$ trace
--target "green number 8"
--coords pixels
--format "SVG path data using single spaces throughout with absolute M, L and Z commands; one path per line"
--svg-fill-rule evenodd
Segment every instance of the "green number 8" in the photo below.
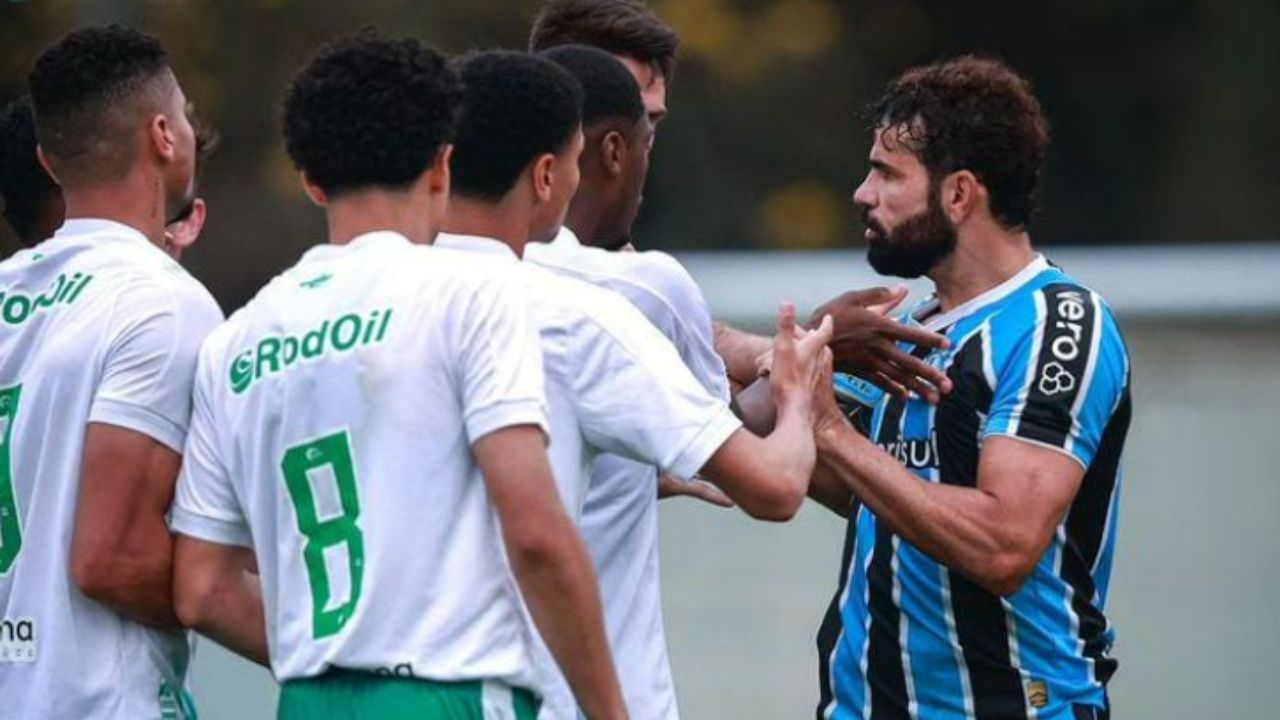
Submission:
M 8 574 L 14 563 L 22 546 L 21 528 L 18 515 L 11 464 L 11 442 L 21 389 L 21 384 L 0 390 L 0 575 Z
M 363 534 L 356 522 L 359 515 L 359 506 L 351 448 L 347 433 L 343 431 L 291 447 L 286 451 L 281 466 L 287 488 L 295 510 L 299 531 L 307 540 L 303 554 L 313 600 L 313 638 L 318 639 L 338 633 L 351 617 L 360 598 L 364 564 Z M 345 545 L 350 587 L 349 597 L 337 607 L 329 607 L 332 600 L 332 585 L 325 561 L 325 550 Z M 313 472 L 327 467 L 331 470 L 341 508 L 341 514 L 323 520 L 319 517 L 316 500 L 309 477 Z

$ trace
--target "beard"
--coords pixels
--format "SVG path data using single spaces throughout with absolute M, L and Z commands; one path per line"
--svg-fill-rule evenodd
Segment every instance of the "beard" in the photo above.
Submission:
M 868 209 L 864 209 L 862 215 L 863 222 L 871 231 L 872 235 L 869 241 L 868 262 L 878 274 L 909 278 L 917 278 L 925 274 L 955 251 L 957 240 L 956 232 L 942 211 L 935 192 L 931 192 L 927 209 L 906 219 L 891 231 L 887 231 L 880 223 L 870 218 Z
M 196 190 L 193 182 L 189 182 L 181 193 L 170 194 L 165 198 L 166 226 L 185 219 L 191 214 L 196 196 Z

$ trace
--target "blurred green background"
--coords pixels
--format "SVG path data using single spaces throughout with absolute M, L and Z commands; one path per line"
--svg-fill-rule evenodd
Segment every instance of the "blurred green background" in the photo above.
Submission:
M 1002 57 L 1033 80 L 1055 127 L 1034 238 L 1042 244 L 1165 243 L 1269 240 L 1280 236 L 1280 94 L 1275 91 L 1280 62 L 1280 3 L 1275 0 L 1080 0 L 1045 2 L 953 2 L 922 0 L 660 0 L 652 4 L 684 37 L 682 64 L 669 100 L 673 115 L 662 127 L 637 235 L 643 245 L 667 249 L 832 248 L 862 243 L 849 196 L 864 172 L 868 136 L 859 112 L 888 80 L 911 65 L 966 51 Z M 39 50 L 77 24 L 119 19 L 160 34 L 197 109 L 221 131 L 224 144 L 207 169 L 203 192 L 212 204 L 207 233 L 188 263 L 229 310 L 243 303 L 264 281 L 322 237 L 322 216 L 305 201 L 283 151 L 276 122 L 279 97 L 292 73 L 324 39 L 370 22 L 392 33 L 417 36 L 449 54 L 476 47 L 522 47 L 539 0 L 365 0 L 359 3 L 316 0 L 0 0 L 0 100 L 21 91 L 27 68 Z

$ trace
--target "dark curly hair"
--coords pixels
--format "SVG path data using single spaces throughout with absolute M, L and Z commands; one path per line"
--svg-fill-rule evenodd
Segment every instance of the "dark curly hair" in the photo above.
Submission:
M 581 125 L 582 93 L 580 85 L 565 69 L 548 60 L 524 53 L 505 51 L 489 51 L 469 54 L 459 60 L 459 71 L 464 87 L 463 107 L 452 159 L 452 191 L 459 195 L 490 201 L 500 200 L 515 186 L 522 172 L 541 155 L 558 153 L 570 142 Z
M 639 0 L 549 0 L 538 13 L 531 31 L 529 46 L 530 52 L 540 52 L 559 45 L 581 44 L 599 48 L 614 54 L 627 56 L 655 67 L 668 81 L 674 76 L 680 40 L 676 32 L 660 20 L 647 5 Z
M 540 56 L 560 65 L 576 78 L 582 87 L 583 93 L 582 123 L 585 128 L 605 120 L 620 120 L 634 123 L 640 120 L 645 114 L 639 86 L 629 71 L 616 57 L 600 49 L 583 45 L 563 45 L 541 52 Z
M 292 81 L 283 103 L 283 131 L 286 149 L 295 166 L 328 195 L 338 196 L 345 192 L 368 187 L 403 189 L 410 186 L 428 170 L 440 149 L 452 139 L 460 93 L 459 81 L 441 54 L 413 39 L 392 40 L 369 28 L 325 44 Z
M 923 164 L 935 186 L 944 175 L 961 170 L 970 170 L 988 190 L 993 217 L 1008 229 L 1025 229 L 1035 210 L 1035 196 L 1049 140 L 1049 124 L 1031 89 L 1030 83 L 1000 61 L 968 56 L 909 70 L 891 83 L 882 97 L 872 105 L 868 115 L 876 128 L 897 129 L 895 135 Z
M 165 51 L 156 38 L 119 24 L 73 31 L 42 53 L 35 62 L 28 78 L 40 144 L 62 182 L 120 177 L 134 161 L 128 136 L 138 128 L 131 113 L 119 109 L 158 91 L 161 81 L 173 81 Z
M 37 141 L 30 96 L 24 95 L 9 103 L 0 112 L 0 194 L 4 200 L 4 216 L 22 243 L 29 245 L 44 239 L 39 223 L 46 214 L 45 209 L 60 197 L 60 189 L 39 163 L 36 153 Z

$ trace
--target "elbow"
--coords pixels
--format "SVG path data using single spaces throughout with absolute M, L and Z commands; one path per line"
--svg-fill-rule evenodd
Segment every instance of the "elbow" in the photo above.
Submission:
M 794 518 L 802 505 L 806 495 L 805 489 L 806 485 L 805 479 L 785 478 L 758 493 L 748 503 L 739 503 L 745 512 L 754 519 L 771 522 L 786 522 Z
M 521 573 L 540 572 L 563 563 L 573 554 L 570 545 L 570 539 L 556 529 L 543 527 L 527 527 L 521 531 L 507 535 L 507 551 L 513 568 Z
M 1019 592 L 1033 571 L 1036 563 L 1034 558 L 1028 559 L 1025 553 L 1006 552 L 983 564 L 981 571 L 975 578 L 984 589 L 993 594 L 1005 598 L 1010 597 Z
M 120 593 L 124 584 L 120 580 L 125 574 L 124 569 L 117 567 L 110 556 L 92 553 L 73 553 L 70 570 L 73 582 L 85 597 L 105 605 L 118 606 L 122 600 Z
M 201 631 L 209 623 L 210 609 L 217 591 L 216 581 L 212 578 L 184 568 L 180 564 L 175 567 L 173 587 L 173 607 L 174 615 L 182 626 Z

